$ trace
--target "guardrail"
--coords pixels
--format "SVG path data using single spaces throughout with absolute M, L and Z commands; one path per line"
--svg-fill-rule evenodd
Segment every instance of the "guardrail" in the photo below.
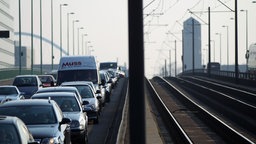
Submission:
M 0 69 L 0 80 L 3 80 L 12 78 L 18 75 L 19 75 L 19 69 L 17 68 L 7 68 L 5 69 Z M 31 69 L 23 69 L 25 68 L 21 69 L 21 74 L 31 74 Z M 33 71 L 33 74 L 40 74 L 40 70 L 37 70 L 37 69 Z
M 210 75 L 207 70 L 208 69 L 196 69 L 193 71 L 194 70 L 189 70 L 179 74 L 179 76 L 184 75 L 190 75 L 201 76 L 210 77 L 216 79 L 218 79 L 234 83 L 236 83 L 248 86 L 256 86 L 256 74 L 253 73 L 241 72 L 238 73 L 238 81 L 236 81 L 235 74 L 235 72 L 231 71 L 223 71 L 211 70 L 211 71 Z

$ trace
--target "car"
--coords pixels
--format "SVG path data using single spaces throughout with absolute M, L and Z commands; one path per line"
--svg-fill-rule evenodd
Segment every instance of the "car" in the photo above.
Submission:
M 93 82 L 89 81 L 77 81 L 73 82 L 74 81 L 70 82 L 64 82 L 60 85 L 62 86 L 66 86 L 65 87 L 72 85 L 73 87 L 74 83 L 85 83 L 89 85 L 94 90 L 92 91 L 96 94 L 96 98 L 98 96 L 102 97 L 98 100 L 100 101 L 100 105 L 101 107 L 104 106 L 105 102 L 105 92 L 106 94 L 105 89 L 100 89 L 102 90 L 97 89 L 96 91 L 96 87 L 95 89 Z
M 29 131 L 27 127 L 21 119 L 17 118 L 18 117 L 0 115 L 0 144 L 8 144 L 12 143 L 15 144 L 39 144 L 39 143 L 35 141 L 32 135 Z
M 49 87 L 40 89 L 35 93 L 40 93 L 55 92 L 71 92 L 75 93 L 76 97 L 77 97 L 81 104 L 83 103 L 82 98 L 79 92 L 76 87 L 71 87 L 73 86 L 67 87 L 69 86 L 65 87 L 61 87 L 57 86 L 59 87 Z
M 38 100 L 30 99 L 24 99 L 26 100 L 14 101 L 9 101 L 5 103 L 0 105 L 0 115 L 2 115 L 15 116 L 19 118 L 25 123 L 35 140 L 36 141 L 42 143 L 40 144 L 49 143 L 70 144 L 71 140 L 70 139 L 70 127 L 71 119 L 67 118 L 64 118 L 63 114 L 61 110 L 56 102 L 52 100 L 48 100 L 36 99 Z
M 52 87 L 56 85 L 56 81 L 54 77 L 51 75 L 38 75 L 39 78 L 43 85 L 43 87 Z
M 100 73 L 101 81 L 101 85 L 102 85 L 105 90 L 106 88 L 106 102 L 109 102 L 110 101 L 110 97 L 112 89 L 112 81 L 113 83 L 112 79 L 109 78 L 106 71 L 101 70 Z
M 89 102 L 85 107 L 89 120 L 93 120 L 95 124 L 98 124 L 99 120 L 100 108 L 100 103 L 99 99 L 101 99 L 101 96 L 96 96 L 96 95 L 93 90 L 91 86 L 88 84 L 82 81 L 73 81 L 75 82 L 71 82 L 64 84 L 66 85 L 60 85 L 64 87 L 67 86 L 72 86 L 77 88 L 81 96 L 83 101 L 87 101 Z
M 70 118 L 72 121 L 70 125 L 71 133 L 71 138 L 72 142 L 78 141 L 80 143 L 84 143 L 82 144 L 88 143 L 88 118 L 86 113 L 82 107 L 82 106 L 74 93 L 70 92 L 49 92 L 47 93 L 39 93 L 35 94 L 30 98 L 33 99 L 50 99 L 55 101 L 59 106 L 63 113 L 64 117 Z M 86 103 L 84 102 L 84 104 L 88 104 Z
M 0 86 L 0 103 L 3 103 L 7 101 L 13 100 L 17 100 L 24 99 L 24 97 L 21 92 L 20 92 L 16 86 L 8 85 L 3 85 L 5 86 Z
M 116 86 L 118 81 L 118 77 L 116 73 L 116 70 L 112 69 L 107 69 L 109 70 L 106 70 L 109 75 L 109 76 L 112 80 L 113 84 L 112 82 L 112 88 L 114 88 Z
M 13 83 L 12 85 L 16 86 L 19 90 L 19 91 L 24 93 L 24 95 L 25 99 L 29 99 L 32 95 L 38 91 L 38 89 L 42 88 L 43 87 L 42 83 L 37 75 L 19 75 L 14 78 Z

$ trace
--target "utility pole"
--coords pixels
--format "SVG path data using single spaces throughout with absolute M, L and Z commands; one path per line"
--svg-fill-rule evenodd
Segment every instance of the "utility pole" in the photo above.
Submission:
M 207 67 L 208 71 L 208 75 L 210 78 L 211 74 L 211 25 L 210 21 L 211 23 L 210 18 L 210 7 L 208 7 L 208 63 Z

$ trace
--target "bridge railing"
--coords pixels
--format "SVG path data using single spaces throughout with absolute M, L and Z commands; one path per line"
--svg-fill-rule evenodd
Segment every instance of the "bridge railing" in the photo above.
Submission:
M 178 75 L 189 75 L 202 76 L 214 78 L 214 79 L 218 79 L 234 83 L 237 83 L 242 84 L 248 86 L 256 86 L 256 74 L 253 73 L 241 72 L 238 73 L 238 80 L 237 82 L 235 72 L 231 71 L 223 71 L 211 70 L 211 71 L 210 75 L 207 70 L 208 69 L 195 69 L 194 71 L 192 70 L 188 70 Z
M 19 68 L 4 68 L 0 69 L 0 80 L 9 79 L 13 78 L 18 75 L 19 75 Z M 21 74 L 31 74 L 31 69 L 23 68 L 21 70 Z M 33 72 L 33 74 L 40 74 L 40 70 L 38 69 L 34 69 Z

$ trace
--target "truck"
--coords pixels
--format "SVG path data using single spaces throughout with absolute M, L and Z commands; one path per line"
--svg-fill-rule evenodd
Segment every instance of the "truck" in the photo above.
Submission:
M 75 81 L 92 81 L 95 86 L 100 84 L 101 82 L 99 72 L 99 68 L 95 57 L 93 56 L 63 56 L 65 57 L 61 57 L 57 73 L 57 85 L 59 85 L 64 82 Z
M 250 45 L 249 48 L 249 49 L 246 53 L 246 58 L 248 61 L 248 66 L 247 64 L 248 70 L 247 72 L 251 74 L 256 74 L 256 43 L 254 43 Z

